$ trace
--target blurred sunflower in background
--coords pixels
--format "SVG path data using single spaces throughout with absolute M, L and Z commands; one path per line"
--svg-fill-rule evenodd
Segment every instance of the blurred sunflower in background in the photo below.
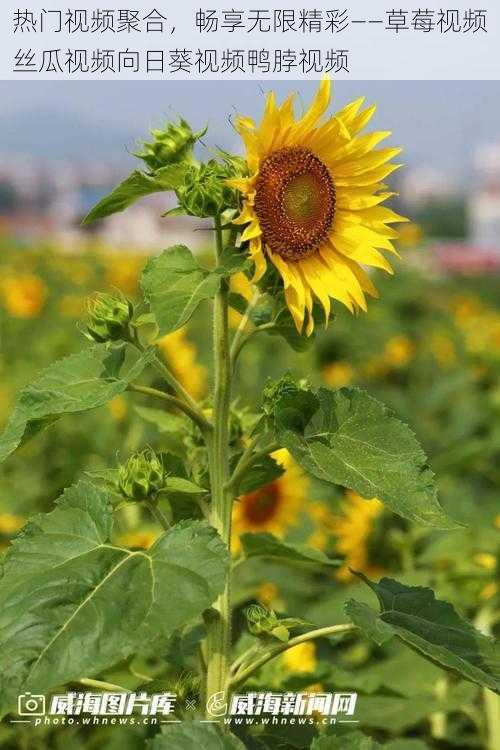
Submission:
M 233 534 L 232 551 L 237 554 L 241 548 L 240 535 L 246 532 L 269 532 L 282 539 L 286 532 L 297 523 L 301 509 L 307 497 L 308 482 L 302 471 L 294 461 L 286 449 L 281 449 L 272 454 L 273 458 L 282 466 L 285 471 L 279 478 L 250 493 L 239 497 L 233 508 Z
M 336 538 L 336 551 L 344 556 L 344 564 L 336 571 L 336 576 L 339 580 L 347 582 L 353 578 L 352 570 L 364 573 L 371 578 L 378 578 L 382 573 L 381 568 L 373 562 L 371 554 L 376 521 L 382 514 L 384 510 L 383 504 L 376 498 L 369 500 L 363 498 L 355 492 L 347 491 L 342 506 L 342 514 L 334 518 L 331 528 L 332 532 Z
M 321 82 L 310 108 L 296 121 L 294 114 L 294 94 L 279 107 L 272 92 L 267 96 L 264 115 L 258 127 L 250 117 L 237 117 L 235 125 L 244 142 L 250 177 L 230 180 L 230 185 L 243 194 L 243 208 L 235 224 L 247 225 L 242 234 L 242 242 L 249 242 L 249 253 L 255 265 L 254 282 L 263 277 L 269 259 L 282 277 L 286 302 L 298 330 L 310 335 L 314 329 L 313 304 L 315 297 L 320 301 L 328 320 L 332 298 L 342 303 L 352 312 L 358 309 L 366 310 L 365 294 L 376 297 L 377 291 L 361 264 L 381 268 L 392 274 L 392 269 L 381 250 L 396 254 L 393 242 L 399 234 L 387 225 L 408 220 L 381 204 L 395 194 L 387 191 L 381 182 L 400 166 L 389 162 L 401 152 L 399 148 L 373 149 L 391 134 L 388 130 L 359 135 L 375 113 L 375 105 L 362 110 L 363 97 L 349 104 L 335 115 L 322 120 L 330 104 L 330 82 L 326 79 Z
M 186 390 L 193 398 L 198 400 L 205 395 L 207 383 L 207 373 L 205 368 L 198 363 L 197 351 L 195 346 L 188 338 L 185 326 L 163 337 L 157 343 L 159 349 L 172 372 Z
M 3 293 L 3 299 L 4 305 L 8 313 L 13 317 L 24 319 L 32 319 L 38 317 L 42 310 L 45 304 L 47 296 L 47 289 L 43 281 L 37 276 L 33 274 L 23 274 L 25 275 L 8 276 L 3 279 L 1 290 Z
M 0 550 L 6 548 L 12 539 L 20 530 L 26 522 L 25 518 L 21 516 L 6 512 L 8 513 L 0 513 Z

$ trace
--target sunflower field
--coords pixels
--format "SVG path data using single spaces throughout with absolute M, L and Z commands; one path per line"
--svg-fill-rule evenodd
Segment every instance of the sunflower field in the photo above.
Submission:
M 412 264 L 395 252 L 401 216 L 382 204 L 394 195 L 385 186 L 397 149 L 375 149 L 386 133 L 361 134 L 373 112 L 359 101 L 325 120 L 330 92 L 323 82 L 309 111 L 295 120 L 292 97 L 279 105 L 269 96 L 260 126 L 243 117 L 237 124 L 246 149 L 245 159 L 227 154 L 198 166 L 190 150 L 198 137 L 184 121 L 156 135 L 139 156 L 145 166 L 94 209 L 88 220 L 105 217 L 151 191 L 176 190 L 179 213 L 215 219 L 216 255 L 209 246 L 195 257 L 181 245 L 149 258 L 139 251 L 119 252 L 91 241 L 76 255 L 50 244 L 25 248 L 7 237 L 0 239 L 0 420 L 6 427 L 0 442 L 0 555 L 0 749 L 139 750 L 310 748 L 317 750 L 500 749 L 500 567 L 500 300 L 495 277 L 445 277 L 429 271 L 418 257 L 427 252 L 424 239 L 411 252 Z M 76 694 L 83 690 L 176 695 L 168 722 L 129 721 L 125 726 L 70 722 L 12 723 L 18 694 Z M 304 721 L 259 721 L 243 709 L 228 726 L 221 718 L 235 697 L 252 696 L 356 696 L 355 708 L 326 723 L 320 702 Z M 213 313 L 215 338 L 206 324 Z

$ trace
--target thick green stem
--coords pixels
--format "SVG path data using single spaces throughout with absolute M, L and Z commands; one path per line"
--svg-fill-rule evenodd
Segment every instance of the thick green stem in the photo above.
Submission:
M 210 456 L 211 496 L 210 523 L 219 533 L 229 551 L 231 532 L 231 518 L 233 497 L 227 485 L 229 473 L 229 424 L 231 389 L 231 374 L 228 321 L 228 290 L 227 283 L 224 279 L 214 301 L 214 356 L 215 384 L 213 418 L 213 432 L 208 441 L 208 448 Z M 218 693 L 226 693 L 230 663 L 231 631 L 230 570 L 228 570 L 224 591 L 217 600 L 207 616 L 207 630 L 206 653 L 207 670 L 206 693 L 207 700 Z M 216 218 L 215 222 L 218 259 L 221 255 L 223 246 L 220 219 Z

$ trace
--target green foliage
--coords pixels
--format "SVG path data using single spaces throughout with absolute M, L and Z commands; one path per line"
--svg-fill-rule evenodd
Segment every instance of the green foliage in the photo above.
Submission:
M 185 722 L 181 724 L 172 725 L 165 729 L 148 744 L 148 750 L 193 750 L 193 748 L 203 748 L 203 750 L 245 750 L 245 746 L 234 734 L 223 733 L 219 726 L 190 722 Z
M 151 351 L 144 354 L 131 365 L 123 368 L 124 348 L 110 349 L 103 344 L 97 344 L 87 349 L 58 361 L 48 367 L 29 385 L 24 388 L 20 395 L 3 434 L 0 438 L 0 457 L 2 461 L 27 440 L 66 414 L 74 413 L 78 414 L 103 405 L 119 394 L 124 392 L 129 384 L 137 378 L 151 360 L 153 355 Z
M 181 117 L 177 124 L 168 122 L 163 129 L 154 129 L 150 131 L 152 138 L 151 142 L 144 141 L 141 145 L 143 151 L 133 154 L 138 158 L 144 161 L 152 174 L 167 166 L 192 161 L 192 150 L 194 145 L 206 132 L 206 128 L 194 133 L 188 122 Z
M 237 192 L 226 183 L 228 179 L 239 176 L 239 171 L 233 164 L 221 162 L 213 159 L 206 163 L 191 167 L 185 171 L 183 183 L 177 188 L 176 193 L 180 208 L 185 214 L 201 218 L 214 217 L 221 214 L 225 211 L 238 208 L 239 201 Z
M 458 615 L 451 604 L 436 599 L 433 591 L 427 588 L 407 586 L 385 577 L 377 584 L 361 576 L 376 594 L 382 610 L 378 614 L 368 606 L 351 600 L 346 605 L 346 613 L 368 636 L 380 644 L 395 635 L 412 648 L 443 667 L 456 672 L 466 679 L 500 693 L 500 646 L 496 641 L 480 633 Z
M 246 558 L 265 558 L 275 562 L 290 564 L 312 566 L 339 566 L 339 561 L 328 557 L 320 551 L 300 544 L 293 544 L 279 539 L 269 533 L 245 533 L 240 536 L 243 552 Z
M 162 458 L 157 456 L 153 450 L 147 449 L 139 453 L 132 455 L 127 462 L 119 467 L 118 476 L 118 488 L 126 499 L 138 501 L 155 498 L 165 488 L 167 475 Z
M 84 226 L 95 221 L 123 211 L 139 199 L 148 195 L 155 193 L 175 190 L 181 184 L 187 167 L 182 164 L 173 164 L 156 171 L 152 176 L 136 169 L 108 195 L 99 202 L 89 213 L 83 221 Z
M 99 343 L 104 343 L 109 341 L 126 340 L 130 338 L 129 324 L 131 323 L 134 311 L 132 303 L 119 293 L 113 295 L 101 293 L 88 300 L 87 307 L 88 319 L 86 328 L 89 338 Z
M 0 694 L 2 698 L 0 714 L 10 709 L 17 695 L 25 690 L 45 691 L 62 683 L 97 674 L 137 650 L 141 644 L 170 634 L 209 607 L 223 587 L 228 555 L 216 532 L 205 523 L 194 521 L 180 523 L 161 536 L 147 552 L 135 552 L 115 546 L 110 541 L 113 519 L 109 495 L 86 482 L 81 482 L 65 492 L 52 513 L 34 517 L 6 555 L 0 586 L 1 644 Z
M 333 733 L 326 736 L 321 736 L 315 739 L 311 746 L 311 750 L 353 750 L 425 750 L 428 746 L 422 741 L 415 739 L 398 739 L 382 744 L 371 737 L 365 735 L 358 731 L 340 732 Z
M 446 515 L 438 500 L 433 474 L 427 464 L 427 458 L 409 427 L 393 416 L 385 406 L 360 389 L 345 388 L 335 392 L 320 387 L 316 395 L 309 391 L 290 392 L 277 398 L 274 405 L 274 418 L 277 437 L 303 468 L 321 480 L 352 489 L 366 498 L 378 498 L 384 502 L 396 513 L 415 522 L 447 529 L 455 525 Z
M 283 467 L 279 464 L 268 454 L 253 462 L 251 466 L 240 482 L 238 490 L 240 494 L 245 495 L 273 482 L 283 475 L 284 471 Z
M 214 296 L 218 289 L 222 279 L 240 268 L 244 268 L 247 260 L 242 254 L 229 253 L 223 258 L 220 266 L 213 271 L 206 270 L 199 264 L 187 247 L 180 245 L 167 249 L 159 256 L 150 260 L 145 267 L 141 280 L 141 286 L 155 316 L 160 335 L 171 333 L 185 324 L 190 318 L 200 303 Z

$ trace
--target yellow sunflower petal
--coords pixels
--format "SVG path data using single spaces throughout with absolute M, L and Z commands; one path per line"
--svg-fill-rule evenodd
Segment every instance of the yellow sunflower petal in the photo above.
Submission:
M 340 178 L 336 175 L 336 185 L 340 187 L 362 187 L 371 185 L 379 182 L 384 179 L 402 166 L 402 164 L 385 164 L 373 170 L 359 175 Z
M 338 209 L 344 209 L 355 212 L 376 206 L 385 201 L 395 196 L 397 193 L 390 192 L 386 192 L 378 194 L 373 194 L 372 189 L 367 191 L 360 188 L 356 189 L 338 188 L 336 198 L 336 204 Z
M 250 241 L 249 246 L 250 257 L 254 264 L 254 274 L 251 280 L 251 283 L 256 284 L 263 276 L 267 268 L 267 264 L 265 256 L 262 250 L 262 242 L 260 236 L 259 238 L 255 238 Z
M 259 223 L 256 216 L 252 221 L 246 228 L 243 233 L 241 239 L 242 242 L 245 242 L 260 236 L 262 235 L 262 231 Z
M 309 108 L 297 123 L 294 129 L 294 137 L 299 137 L 308 132 L 313 128 L 329 107 L 330 101 L 331 84 L 329 78 L 323 78 L 320 83 L 314 99 Z

